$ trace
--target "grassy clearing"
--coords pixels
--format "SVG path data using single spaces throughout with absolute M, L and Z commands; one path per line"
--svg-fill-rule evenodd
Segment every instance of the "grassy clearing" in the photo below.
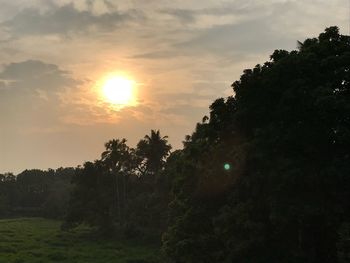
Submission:
M 86 227 L 81 227 L 69 232 L 64 232 L 60 230 L 61 221 L 50 220 L 39 218 L 22 218 L 18 219 L 4 219 L 0 220 L 0 263 L 34 263 L 45 262 L 94 263 L 109 263 L 149 263 L 157 262 L 158 249 L 155 247 L 137 244 L 127 241 L 123 242 L 114 240 L 103 240 L 95 238 L 91 235 L 91 230 Z

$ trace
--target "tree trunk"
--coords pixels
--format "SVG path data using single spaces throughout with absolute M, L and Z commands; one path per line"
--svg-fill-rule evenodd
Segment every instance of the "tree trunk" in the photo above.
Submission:
M 125 209 L 127 205 L 127 190 L 128 176 L 126 173 L 124 176 L 124 205 Z
M 119 184 L 118 173 L 115 174 L 116 192 L 116 196 L 115 201 L 116 199 L 116 205 L 117 219 L 119 224 L 121 225 L 122 221 L 121 223 L 121 217 L 120 200 L 120 195 Z

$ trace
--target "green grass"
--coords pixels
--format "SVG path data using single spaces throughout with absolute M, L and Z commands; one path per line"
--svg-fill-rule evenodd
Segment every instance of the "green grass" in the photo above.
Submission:
M 95 263 L 149 263 L 157 262 L 158 248 L 154 246 L 143 245 L 129 241 L 120 241 L 109 239 L 94 238 L 91 234 L 91 229 L 84 227 L 80 227 L 72 231 L 66 232 L 60 230 L 61 221 L 50 220 L 39 218 L 22 218 L 18 219 L 4 219 L 0 220 L 0 263 L 33 263 L 46 262 Z

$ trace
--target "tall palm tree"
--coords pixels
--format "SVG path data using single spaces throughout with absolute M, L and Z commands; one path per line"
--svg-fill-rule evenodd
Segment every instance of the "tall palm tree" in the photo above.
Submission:
M 137 146 L 136 153 L 140 160 L 141 165 L 141 169 L 144 174 L 156 174 L 163 168 L 166 158 L 169 154 L 171 149 L 171 145 L 167 141 L 168 136 L 161 137 L 159 130 L 155 131 L 156 130 L 151 130 L 151 134 L 144 137 L 144 139 L 140 140 Z
M 105 145 L 106 150 L 102 153 L 101 158 L 103 162 L 104 162 L 115 177 L 115 192 L 114 205 L 117 216 L 118 221 L 121 225 L 122 222 L 121 213 L 121 205 L 120 182 L 120 176 L 123 175 L 125 176 L 129 171 L 130 167 L 130 150 L 126 143 L 126 139 L 118 140 L 117 138 L 112 140 L 108 141 Z

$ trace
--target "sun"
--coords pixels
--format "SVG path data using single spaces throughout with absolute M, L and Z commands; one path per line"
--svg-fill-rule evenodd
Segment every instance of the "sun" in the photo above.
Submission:
M 114 77 L 107 78 L 104 83 L 102 87 L 102 93 L 105 99 L 105 100 L 114 105 L 121 105 L 119 106 L 132 104 L 132 102 L 134 98 L 134 83 L 135 82 L 130 79 L 124 77 L 118 76 L 112 76 Z

